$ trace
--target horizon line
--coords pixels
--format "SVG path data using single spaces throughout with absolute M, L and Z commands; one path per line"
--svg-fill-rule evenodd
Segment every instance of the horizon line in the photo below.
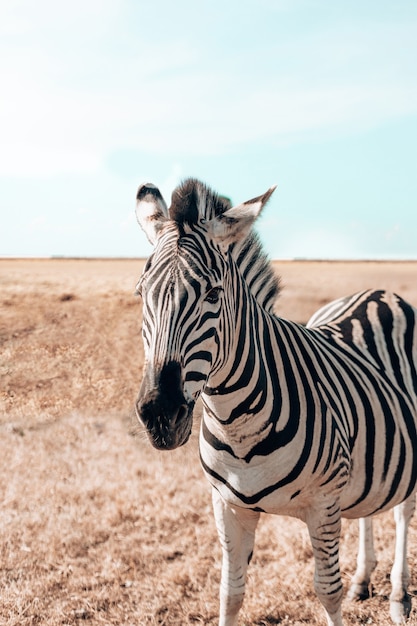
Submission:
M 412 258 L 408 257 L 400 258 L 372 257 L 352 258 L 348 257 L 344 258 L 320 257 L 272 257 L 268 260 L 272 262 L 321 262 L 344 263 L 412 263 L 417 262 L 417 258 Z M 41 260 L 45 261 L 52 260 L 60 260 L 64 261 L 68 260 L 79 261 L 141 261 L 146 260 L 149 256 L 123 256 L 117 255 L 113 256 L 61 255 L 0 255 L 0 261 L 5 260 Z

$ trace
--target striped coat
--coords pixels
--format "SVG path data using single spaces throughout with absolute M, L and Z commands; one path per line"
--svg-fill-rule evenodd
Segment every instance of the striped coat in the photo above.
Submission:
M 144 376 L 135 409 L 155 448 L 170 449 L 186 443 L 191 432 L 194 403 L 201 397 L 204 409 L 200 440 L 201 465 L 213 487 L 214 512 L 223 554 L 219 624 L 223 626 L 235 626 L 244 595 L 246 572 L 253 548 L 256 526 L 261 512 L 292 515 L 307 522 L 316 565 L 315 589 L 325 609 L 329 626 L 341 626 L 342 587 L 338 558 L 341 517 L 362 518 L 358 564 L 349 596 L 365 598 L 375 560 L 369 516 L 395 506 L 398 533 L 392 579 L 391 616 L 398 624 L 410 611 L 406 554 L 407 529 L 414 508 L 417 468 L 417 311 L 398 296 L 381 291 L 366 291 L 330 304 L 317 312 L 306 327 L 279 318 L 272 312 L 278 283 L 251 226 L 274 190 L 235 207 L 192 178 L 175 190 L 169 210 L 158 189 L 150 184 L 138 188 L 137 219 L 155 248 L 137 288 L 143 299 L 144 315 L 143 335 L 146 357 Z

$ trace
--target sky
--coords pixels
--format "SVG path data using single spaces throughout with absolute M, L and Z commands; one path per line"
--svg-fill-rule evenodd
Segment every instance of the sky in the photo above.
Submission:
M 160 188 L 169 205 L 171 191 L 184 177 L 197 177 L 237 204 L 260 194 L 274 184 L 278 186 L 256 227 L 271 258 L 417 259 L 417 2 L 413 0 L 180 0 L 73 0 L 63 3 L 52 0 L 16 0 L 0 3 L 0 213 L 0 256 L 30 256 L 145 257 L 152 251 L 134 216 L 137 185 L 150 181 Z

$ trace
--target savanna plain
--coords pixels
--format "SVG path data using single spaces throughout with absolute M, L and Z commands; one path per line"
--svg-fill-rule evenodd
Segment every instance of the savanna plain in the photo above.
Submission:
M 193 436 L 186 446 L 171 452 L 154 451 L 134 417 L 132 408 L 140 385 L 143 356 L 141 337 L 141 302 L 132 293 L 143 266 L 143 260 L 0 259 L 0 624 L 9 626 L 94 624 L 151 626 L 201 624 L 216 625 L 218 617 L 218 594 L 221 556 L 212 514 L 210 490 L 199 466 L 197 440 L 201 409 L 196 410 Z M 241 614 L 241 626 L 284 624 L 324 624 L 323 612 L 313 590 L 313 560 L 307 532 L 302 522 L 286 517 L 263 516 L 259 525 L 254 555 L 249 571 L 246 599 Z M 277 262 L 273 265 L 282 277 L 283 291 L 275 306 L 278 315 L 303 323 L 324 302 L 371 286 L 396 291 L 417 307 L 417 262 Z M 394 526 L 391 512 L 374 519 L 378 562 L 373 581 L 372 597 L 364 603 L 344 603 L 345 624 L 389 624 L 389 575 L 394 549 Z M 356 557 L 357 523 L 344 520 L 340 563 L 346 587 L 354 570 Z M 409 558 L 413 607 L 409 623 L 417 625 L 417 520 L 413 521 L 410 532 Z

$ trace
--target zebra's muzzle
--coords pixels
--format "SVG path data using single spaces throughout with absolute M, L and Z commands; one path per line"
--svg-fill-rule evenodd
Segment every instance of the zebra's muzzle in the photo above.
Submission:
M 192 427 L 193 409 L 194 403 L 190 404 L 184 403 L 167 413 L 166 410 L 162 410 L 159 404 L 149 400 L 143 403 L 139 401 L 136 404 L 136 413 L 138 418 L 145 426 L 152 445 L 156 448 L 162 450 L 172 450 L 185 444 L 191 435 Z
M 183 394 L 181 379 L 181 369 L 178 363 L 171 362 L 162 368 L 156 382 L 150 390 L 149 380 L 145 375 L 136 405 L 136 415 L 146 428 L 151 442 L 155 448 L 163 450 L 170 450 L 183 445 L 188 441 L 192 428 L 194 401 L 187 401 Z

